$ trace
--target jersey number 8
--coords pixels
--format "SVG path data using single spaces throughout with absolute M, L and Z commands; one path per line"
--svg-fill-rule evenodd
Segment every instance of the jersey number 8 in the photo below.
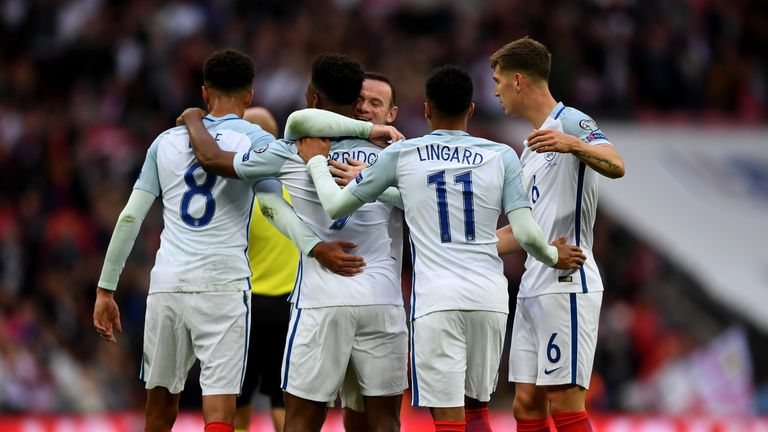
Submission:
M 202 227 L 208 224 L 212 219 L 214 215 L 216 207 L 216 202 L 211 190 L 215 184 L 217 179 L 216 175 L 204 172 L 205 177 L 202 183 L 197 183 L 194 174 L 197 169 L 202 167 L 199 162 L 195 162 L 189 167 L 184 176 L 184 180 L 188 187 L 182 197 L 180 208 L 181 217 L 184 223 L 191 227 Z M 205 205 L 203 213 L 200 217 L 196 218 L 189 213 L 189 208 L 192 198 L 197 195 L 202 195 L 205 200 Z

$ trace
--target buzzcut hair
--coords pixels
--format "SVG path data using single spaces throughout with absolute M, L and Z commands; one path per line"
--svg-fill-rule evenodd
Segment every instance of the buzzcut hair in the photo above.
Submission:
M 433 70 L 429 76 L 426 83 L 426 98 L 439 113 L 449 117 L 456 117 L 465 113 L 469 110 L 472 101 L 473 91 L 473 85 L 470 77 L 467 72 L 456 66 L 452 65 L 444 65 Z
M 540 79 L 546 82 L 549 78 L 551 63 L 551 55 L 547 48 L 541 43 L 527 36 L 513 41 L 505 45 L 497 51 L 490 57 L 491 69 L 496 69 L 497 64 L 502 71 L 519 71 L 532 77 Z
M 254 63 L 250 56 L 237 49 L 228 48 L 216 51 L 206 58 L 203 65 L 203 80 L 205 85 L 210 88 L 225 93 L 232 93 L 251 89 L 255 75 L 254 68 Z
M 394 86 L 389 78 L 385 75 L 381 73 L 375 72 L 365 72 L 364 77 L 365 79 L 369 79 L 378 81 L 383 82 L 387 84 L 391 90 L 391 102 L 390 106 L 396 106 L 396 91 Z
M 354 104 L 360 95 L 364 76 L 363 70 L 359 63 L 344 54 L 325 53 L 313 58 L 312 67 L 311 86 L 319 95 L 339 105 L 345 106 Z

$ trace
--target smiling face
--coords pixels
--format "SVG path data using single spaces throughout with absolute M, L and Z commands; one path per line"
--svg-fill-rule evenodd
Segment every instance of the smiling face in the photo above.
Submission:
M 508 116 L 515 116 L 520 114 L 519 106 L 520 86 L 520 74 L 507 71 L 502 71 L 500 65 L 497 64 L 493 73 L 493 79 L 495 83 L 495 91 L 494 95 L 498 98 L 502 106 L 503 112 Z
M 369 121 L 375 124 L 391 124 L 395 119 L 397 114 L 398 108 L 392 104 L 392 89 L 388 83 L 374 79 L 366 78 L 363 83 L 360 95 L 356 104 L 355 111 L 355 118 L 359 120 Z

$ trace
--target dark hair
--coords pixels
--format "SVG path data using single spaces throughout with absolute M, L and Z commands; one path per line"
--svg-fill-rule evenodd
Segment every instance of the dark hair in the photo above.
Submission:
M 466 113 L 470 106 L 472 100 L 473 90 L 472 82 L 469 76 L 465 71 L 454 65 L 444 65 L 433 70 L 427 80 L 426 85 L 426 98 L 439 113 L 446 116 L 453 117 Z
M 312 63 L 312 69 L 311 86 L 319 95 L 339 105 L 353 105 L 359 97 L 364 77 L 364 73 L 360 64 L 345 55 L 324 53 L 317 56 Z
M 229 48 L 216 51 L 206 58 L 203 65 L 203 76 L 204 84 L 208 87 L 226 93 L 230 93 L 245 90 L 249 90 L 252 86 L 254 75 L 254 64 L 251 58 L 241 51 Z
M 544 81 L 548 81 L 551 64 L 551 55 L 545 46 L 539 42 L 526 36 L 526 37 L 516 40 L 505 45 L 497 51 L 490 57 L 491 67 L 493 70 L 498 65 L 502 71 L 520 71 L 533 77 L 538 78 Z
M 369 79 L 378 81 L 386 83 L 390 87 L 391 91 L 391 102 L 390 106 L 396 106 L 396 91 L 394 86 L 391 81 L 386 75 L 376 72 L 365 72 L 364 77 L 365 79 Z

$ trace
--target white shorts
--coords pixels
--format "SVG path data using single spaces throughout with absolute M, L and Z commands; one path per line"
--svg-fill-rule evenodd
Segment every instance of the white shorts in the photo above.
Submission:
M 407 387 L 407 330 L 403 307 L 395 305 L 370 305 L 366 306 L 344 306 L 300 309 L 292 308 L 291 316 L 282 369 L 282 388 L 290 394 L 313 401 L 324 402 L 333 401 L 342 386 L 348 367 L 352 368 L 359 384 L 360 392 L 362 396 L 387 396 L 401 394 Z
M 510 382 L 550 385 L 575 384 L 588 389 L 593 365 L 602 297 L 602 291 L 588 293 L 565 293 L 547 294 L 526 298 L 518 298 L 511 339 L 509 378 Z
M 155 293 L 147 297 L 142 364 L 140 378 L 145 381 L 145 388 L 166 387 L 171 394 L 180 393 L 184 388 L 188 372 L 197 357 L 200 361 L 200 383 L 202 395 L 239 394 L 246 365 L 248 336 L 250 325 L 250 291 L 237 292 Z
M 413 390 L 412 405 L 419 406 L 441 408 L 464 406 L 464 396 L 483 402 L 488 402 L 496 386 L 498 378 L 498 370 L 504 342 L 507 314 L 487 311 L 454 311 L 433 312 L 415 319 L 412 323 L 411 342 L 411 350 L 412 386 Z

